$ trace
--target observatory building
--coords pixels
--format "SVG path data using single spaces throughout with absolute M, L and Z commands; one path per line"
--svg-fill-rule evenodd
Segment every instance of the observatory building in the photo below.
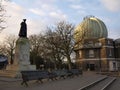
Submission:
M 75 28 L 74 35 L 75 43 L 74 50 L 76 54 L 76 62 L 78 67 L 84 69 L 82 70 L 87 70 L 104 71 L 117 71 L 119 69 L 120 65 L 120 39 L 116 39 L 116 40 L 109 38 L 108 37 L 108 31 L 106 26 L 103 21 L 93 16 L 88 16 L 83 19 L 83 21 Z

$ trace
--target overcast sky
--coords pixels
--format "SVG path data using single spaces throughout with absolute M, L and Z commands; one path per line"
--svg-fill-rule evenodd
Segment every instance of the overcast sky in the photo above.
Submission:
M 27 20 L 28 31 L 28 35 L 41 33 L 45 32 L 45 27 L 51 25 L 55 24 L 57 22 L 64 20 L 68 21 L 71 23 L 75 24 L 76 26 L 80 23 L 81 23 L 84 17 L 88 15 L 92 15 L 100 19 L 106 24 L 108 31 L 108 37 L 113 39 L 120 38 L 120 0 L 11 0 L 11 2 L 3 3 L 6 5 L 7 15 L 8 16 L 7 21 L 6 23 L 7 27 L 1 34 L 0 32 L 0 38 L 2 41 L 2 38 L 9 34 L 18 35 L 18 34 L 20 27 L 20 23 L 21 23 L 23 18 L 26 18 Z

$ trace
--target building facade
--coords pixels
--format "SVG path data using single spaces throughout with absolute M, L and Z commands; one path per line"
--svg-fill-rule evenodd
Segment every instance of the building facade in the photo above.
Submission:
M 74 37 L 76 42 L 74 48 L 74 50 L 76 54 L 76 62 L 78 67 L 84 69 L 82 70 L 87 70 L 104 71 L 117 71 L 119 69 L 120 65 L 120 39 L 115 40 L 108 38 L 108 34 L 107 29 L 104 23 L 104 22 L 97 18 L 92 16 L 85 18 L 84 19 L 81 24 L 78 25 L 75 30 Z

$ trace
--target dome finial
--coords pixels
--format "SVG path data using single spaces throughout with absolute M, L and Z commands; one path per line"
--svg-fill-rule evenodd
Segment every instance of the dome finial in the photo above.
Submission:
M 96 16 L 90 15 L 87 16 L 83 18 L 85 19 L 83 20 L 91 18 L 92 16 L 92 18 Z

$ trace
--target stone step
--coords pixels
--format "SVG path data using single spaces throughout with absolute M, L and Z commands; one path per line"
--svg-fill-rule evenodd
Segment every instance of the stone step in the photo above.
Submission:
M 0 70 L 0 76 L 3 77 L 16 77 L 17 73 L 16 71 L 8 70 Z

